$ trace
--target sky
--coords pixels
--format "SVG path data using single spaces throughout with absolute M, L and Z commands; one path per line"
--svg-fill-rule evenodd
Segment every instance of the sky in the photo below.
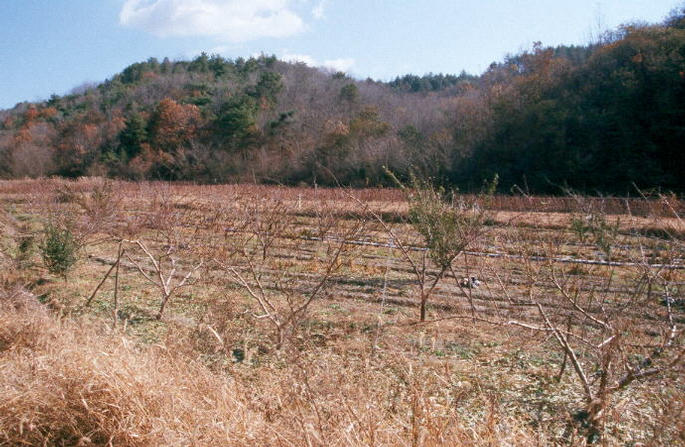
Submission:
M 674 8 L 685 6 L 684 0 L 386 0 L 0 0 L 0 109 L 11 108 L 18 102 L 43 100 L 54 94 L 62 95 L 82 86 L 103 81 L 129 65 L 152 57 L 189 60 L 203 51 L 234 59 L 263 53 L 347 73 L 357 78 L 388 80 L 404 74 L 459 73 L 463 70 L 478 75 L 494 61 L 530 48 L 536 40 L 550 46 L 562 44 L 587 44 L 604 31 L 625 23 L 662 21 Z

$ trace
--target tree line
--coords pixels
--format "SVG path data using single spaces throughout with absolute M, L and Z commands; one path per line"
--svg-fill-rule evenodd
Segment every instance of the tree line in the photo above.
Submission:
M 354 79 L 341 72 L 328 72 L 298 63 L 287 63 L 270 56 L 230 59 L 204 53 L 191 61 L 150 60 L 134 64 L 104 82 L 38 103 L 20 103 L 10 110 L 0 111 L 0 175 L 4 178 L 55 175 L 70 177 L 97 175 L 129 179 L 155 179 L 212 182 L 255 181 L 265 183 L 336 185 L 390 185 L 385 168 L 404 180 L 414 173 L 463 190 L 474 190 L 498 173 L 501 192 L 519 188 L 532 193 L 560 193 L 569 188 L 584 192 L 622 194 L 631 193 L 635 187 L 685 191 L 685 18 L 685 8 L 680 8 L 662 23 L 624 25 L 586 46 L 545 47 L 538 42 L 531 49 L 492 64 L 482 75 L 407 75 L 388 82 Z

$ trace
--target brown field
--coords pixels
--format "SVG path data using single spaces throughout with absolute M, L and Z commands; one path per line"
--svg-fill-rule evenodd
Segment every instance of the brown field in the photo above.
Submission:
M 685 229 L 683 201 L 671 196 L 620 198 L 455 196 L 445 210 L 463 208 L 482 217 L 467 245 L 442 268 L 433 247 L 409 220 L 411 204 L 399 189 L 346 190 L 237 185 L 209 186 L 51 179 L 0 182 L 0 397 L 0 445 L 143 445 L 422 446 L 455 445 L 685 445 Z M 79 245 L 78 262 L 64 277 L 48 272 L 39 254 L 46 223 L 70 230 Z M 421 296 L 426 302 L 426 321 L 418 321 Z M 481 284 L 476 288 L 463 280 L 473 275 Z

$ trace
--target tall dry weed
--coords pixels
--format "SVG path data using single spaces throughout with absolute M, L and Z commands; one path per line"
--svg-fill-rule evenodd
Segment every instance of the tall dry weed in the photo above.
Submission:
M 357 358 L 326 352 L 313 352 L 272 362 L 254 370 L 245 365 L 236 366 L 230 376 L 214 374 L 202 364 L 163 345 L 143 346 L 97 322 L 54 319 L 28 292 L 16 291 L 0 296 L 0 445 L 100 446 L 218 446 L 278 445 L 299 446 L 396 446 L 528 445 L 536 438 L 521 422 L 499 410 L 496 401 L 479 392 L 476 398 L 489 402 L 482 416 L 464 417 L 460 410 L 462 393 L 447 385 L 431 371 L 412 367 L 410 359 L 395 354 L 371 365 L 364 356 Z
M 0 401 L 0 445 L 107 445 L 130 446 L 167 445 L 239 445 L 250 440 L 248 421 L 259 421 L 259 415 L 250 414 L 229 382 L 208 372 L 203 366 L 165 351 L 163 347 L 140 347 L 124 337 L 98 331 L 96 326 L 81 322 L 59 321 L 48 315 L 32 297 L 24 292 L 14 292 L 0 297 L 0 388 L 3 397 Z

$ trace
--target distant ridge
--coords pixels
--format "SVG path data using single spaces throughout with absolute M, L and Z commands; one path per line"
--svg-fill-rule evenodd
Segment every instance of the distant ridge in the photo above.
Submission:
M 353 79 L 342 73 L 327 72 L 298 63 L 287 63 L 270 56 L 231 60 L 203 54 L 191 61 L 149 60 L 131 66 L 100 84 L 63 97 L 55 96 L 42 103 L 22 103 L 10 110 L 0 111 L 0 177 L 101 175 L 129 179 L 157 179 L 208 182 L 256 181 L 266 183 L 335 185 L 339 183 L 357 186 L 389 184 L 383 169 L 384 165 L 403 179 L 411 171 L 466 190 L 478 189 L 484 179 L 499 174 L 501 191 L 510 191 L 514 185 L 530 192 L 555 194 L 570 188 L 591 193 L 634 194 L 634 186 L 685 192 L 685 152 L 681 143 L 685 140 L 685 7 L 658 25 L 621 26 L 594 45 L 548 48 L 536 43 L 532 49 L 492 65 L 482 75 L 449 74 L 408 75 L 386 82 Z

